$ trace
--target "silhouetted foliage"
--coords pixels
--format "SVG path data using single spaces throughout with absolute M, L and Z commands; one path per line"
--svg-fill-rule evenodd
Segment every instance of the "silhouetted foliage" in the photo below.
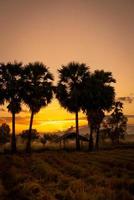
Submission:
M 46 141 L 52 141 L 58 138 L 60 136 L 57 134 L 44 134 L 44 136 L 43 136 Z
M 10 128 L 8 124 L 4 123 L 0 126 L 0 144 L 4 144 L 10 141 Z
M 50 134 L 52 133 L 48 134 L 50 133 L 46 133 L 43 135 L 44 136 L 40 138 L 41 143 L 44 145 L 48 142 L 54 142 L 58 137 L 59 139 L 59 135 L 57 134 Z
M 39 134 L 36 129 L 32 129 L 31 132 L 31 140 L 35 140 L 39 138 Z M 29 136 L 29 130 L 24 130 L 23 132 L 22 130 L 21 136 L 22 138 L 27 140 Z
M 15 153 L 17 149 L 16 148 L 16 142 L 15 125 L 15 115 L 21 111 L 21 96 L 22 84 L 21 79 L 22 71 L 21 69 L 22 63 L 16 63 L 18 62 L 10 63 L 10 62 L 6 64 L 2 64 L 3 70 L 3 77 L 5 93 L 5 97 L 8 104 L 7 106 L 8 110 L 8 111 L 12 113 L 12 132 L 11 149 L 12 153 Z
M 59 81 L 57 85 L 57 91 L 56 96 L 59 101 L 59 102 L 61 105 L 62 106 L 70 112 L 75 113 L 76 117 L 76 149 L 79 150 L 80 148 L 80 144 L 78 134 L 79 136 L 78 117 L 78 112 L 80 111 L 82 104 L 82 97 L 83 83 L 86 82 L 89 76 L 89 71 L 88 67 L 84 64 L 83 63 L 81 64 L 73 62 L 72 62 L 67 65 L 68 66 L 63 66 L 58 70 L 59 74 Z
M 11 145 L 12 153 L 16 152 L 15 115 L 21 111 L 21 103 L 25 104 L 29 109 L 31 113 L 29 128 L 29 130 L 25 130 L 22 134 L 22 138 L 27 138 L 27 142 L 26 151 L 31 153 L 31 140 L 37 137 L 32 128 L 34 115 L 39 112 L 41 108 L 47 106 L 51 101 L 55 92 L 56 97 L 59 101 L 60 105 L 72 113 L 75 113 L 76 129 L 76 149 L 80 150 L 79 131 L 78 114 L 80 110 L 83 110 L 86 114 L 90 130 L 89 143 L 89 149 L 93 151 L 94 145 L 93 136 L 93 132 L 97 133 L 96 134 L 96 138 L 95 147 L 97 151 L 99 148 L 99 143 L 100 127 L 103 120 L 105 116 L 105 111 L 110 111 L 113 104 L 114 104 L 114 111 L 110 117 L 108 123 L 108 133 L 110 138 L 117 141 L 119 142 L 119 138 L 125 136 L 127 120 L 122 112 L 122 104 L 119 102 L 114 103 L 115 100 L 115 93 L 114 88 L 110 83 L 115 83 L 115 79 L 112 76 L 112 72 L 106 72 L 103 70 L 96 70 L 92 73 L 90 73 L 89 69 L 84 63 L 80 64 L 76 62 L 72 62 L 65 66 L 61 66 L 61 67 L 58 71 L 59 76 L 59 80 L 57 86 L 53 86 L 53 77 L 48 68 L 44 64 L 39 62 L 31 63 L 27 64 L 26 66 L 22 66 L 22 63 L 16 63 L 18 62 L 10 63 L 0 63 L 0 105 L 4 104 L 6 101 L 8 110 L 12 115 L 12 130 Z M 42 139 L 42 143 L 46 143 L 46 140 L 53 141 L 59 136 L 55 135 L 45 135 Z
M 122 103 L 118 101 L 114 103 L 114 105 L 112 114 L 108 117 L 107 121 L 108 127 L 107 129 L 108 135 L 112 141 L 113 144 L 117 144 L 118 143 L 119 145 L 119 140 L 120 138 L 124 138 L 125 134 L 126 134 L 127 126 L 127 118 L 123 113 L 123 103 Z
M 34 63 L 30 63 L 24 67 L 22 79 L 23 81 L 23 86 L 25 89 L 22 93 L 24 103 L 28 106 L 31 112 L 31 116 L 29 130 L 29 135 L 26 150 L 27 152 L 31 152 L 31 133 L 33 121 L 34 114 L 38 113 L 39 112 L 41 108 L 46 106 L 51 102 L 53 95 L 53 84 L 52 86 L 53 77 L 51 73 L 50 73 L 48 69 L 43 63 L 36 62 Z
M 89 146 L 89 150 L 93 150 L 93 131 L 97 132 L 96 133 L 96 146 L 95 144 L 97 151 L 99 148 L 99 137 L 100 125 L 103 120 L 105 115 L 105 111 L 109 111 L 112 107 L 114 100 L 115 94 L 113 86 L 110 85 L 110 84 L 115 82 L 115 80 L 112 76 L 112 73 L 110 72 L 106 72 L 102 70 L 96 70 L 95 72 L 91 74 L 89 80 L 85 82 L 83 93 L 82 97 L 83 97 L 82 101 L 83 103 L 82 108 L 85 113 L 86 113 L 88 122 L 90 129 L 90 135 Z

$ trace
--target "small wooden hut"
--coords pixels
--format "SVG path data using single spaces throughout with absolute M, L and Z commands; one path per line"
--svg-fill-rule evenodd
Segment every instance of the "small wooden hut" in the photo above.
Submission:
M 62 144 L 63 144 L 63 148 L 65 148 L 66 142 L 70 140 L 75 140 L 76 138 L 76 132 L 69 132 L 67 133 L 66 133 L 60 136 L 55 140 L 54 141 L 55 143 L 59 143 L 60 144 L 60 148 L 62 148 Z M 81 147 L 83 144 L 83 142 L 89 142 L 89 138 L 88 138 L 85 136 L 81 134 L 79 134 L 79 139 L 81 143 Z

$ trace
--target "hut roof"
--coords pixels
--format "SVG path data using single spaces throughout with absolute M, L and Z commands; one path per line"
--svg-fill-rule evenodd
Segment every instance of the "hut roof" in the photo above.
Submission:
M 54 142 L 58 143 L 59 142 L 63 140 L 71 139 L 75 139 L 76 137 L 76 132 L 68 132 L 70 133 L 66 133 L 58 137 Z M 87 137 L 80 134 L 79 135 L 79 140 L 83 141 L 87 141 L 88 143 L 89 139 Z

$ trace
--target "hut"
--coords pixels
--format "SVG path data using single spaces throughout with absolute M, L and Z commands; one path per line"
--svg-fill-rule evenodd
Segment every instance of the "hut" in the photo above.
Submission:
M 60 136 L 55 140 L 54 141 L 55 143 L 59 143 L 60 144 L 60 148 L 62 148 L 62 144 L 63 144 L 63 148 L 65 148 L 66 144 L 67 141 L 71 140 L 75 140 L 76 138 L 76 132 L 68 132 Z M 89 138 L 88 138 L 85 136 L 81 134 L 79 134 L 79 139 L 82 147 L 83 143 L 84 142 L 89 142 Z

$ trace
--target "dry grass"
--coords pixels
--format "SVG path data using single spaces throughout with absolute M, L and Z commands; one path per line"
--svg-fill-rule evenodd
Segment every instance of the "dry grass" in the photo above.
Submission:
M 117 149 L 115 150 L 92 153 L 80 152 L 48 151 L 40 153 L 34 153 L 30 156 L 23 155 L 17 155 L 13 156 L 7 155 L 0 155 L 0 200 L 69 200 L 134 200 L 134 149 L 130 149 L 124 150 Z

